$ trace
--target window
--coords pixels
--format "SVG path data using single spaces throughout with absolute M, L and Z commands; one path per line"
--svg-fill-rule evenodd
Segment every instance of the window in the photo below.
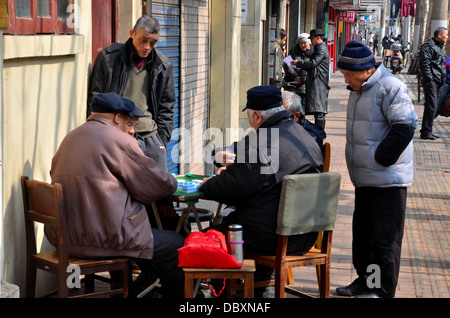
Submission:
M 74 31 L 74 11 L 73 0 L 10 0 L 8 3 L 8 33 L 13 34 L 48 34 L 61 33 L 72 34 Z

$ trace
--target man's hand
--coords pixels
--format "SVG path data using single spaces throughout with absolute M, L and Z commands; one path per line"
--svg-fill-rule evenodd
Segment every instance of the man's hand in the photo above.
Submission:
M 226 170 L 228 168 L 224 166 L 224 167 L 219 168 L 216 174 L 216 175 L 220 175 L 222 171 Z
M 216 153 L 215 158 L 216 162 L 221 164 L 226 167 L 227 166 L 235 162 L 236 155 L 235 154 L 225 150 L 226 151 L 220 151 Z

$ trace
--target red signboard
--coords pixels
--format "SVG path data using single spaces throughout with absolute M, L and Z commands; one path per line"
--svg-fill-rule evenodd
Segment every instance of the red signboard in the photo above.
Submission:
M 341 11 L 339 12 L 338 21 L 349 22 L 353 23 L 355 19 L 356 13 L 355 11 Z

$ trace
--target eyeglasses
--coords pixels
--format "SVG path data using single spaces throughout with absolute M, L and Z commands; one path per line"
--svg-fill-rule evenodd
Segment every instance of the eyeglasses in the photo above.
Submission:
M 134 129 L 134 130 L 138 130 L 137 129 L 139 125 L 139 123 L 134 123 L 130 121 L 127 121 L 125 124 L 127 130 L 130 131 Z

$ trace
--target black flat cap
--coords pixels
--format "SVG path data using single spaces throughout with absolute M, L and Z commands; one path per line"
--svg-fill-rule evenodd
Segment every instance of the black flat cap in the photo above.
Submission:
M 266 110 L 278 107 L 283 105 L 282 100 L 282 95 L 281 90 L 274 86 L 258 86 L 254 87 L 247 91 L 247 104 L 243 111 L 248 109 L 257 110 Z
M 310 36 L 309 38 L 311 39 L 314 36 L 323 36 L 325 35 L 322 29 L 313 29 L 312 31 L 311 29 Z
M 136 107 L 134 102 L 115 93 L 101 93 L 94 96 L 93 101 L 92 107 L 92 111 L 98 113 L 120 113 L 128 116 L 132 118 L 145 117 L 144 113 L 138 108 Z

